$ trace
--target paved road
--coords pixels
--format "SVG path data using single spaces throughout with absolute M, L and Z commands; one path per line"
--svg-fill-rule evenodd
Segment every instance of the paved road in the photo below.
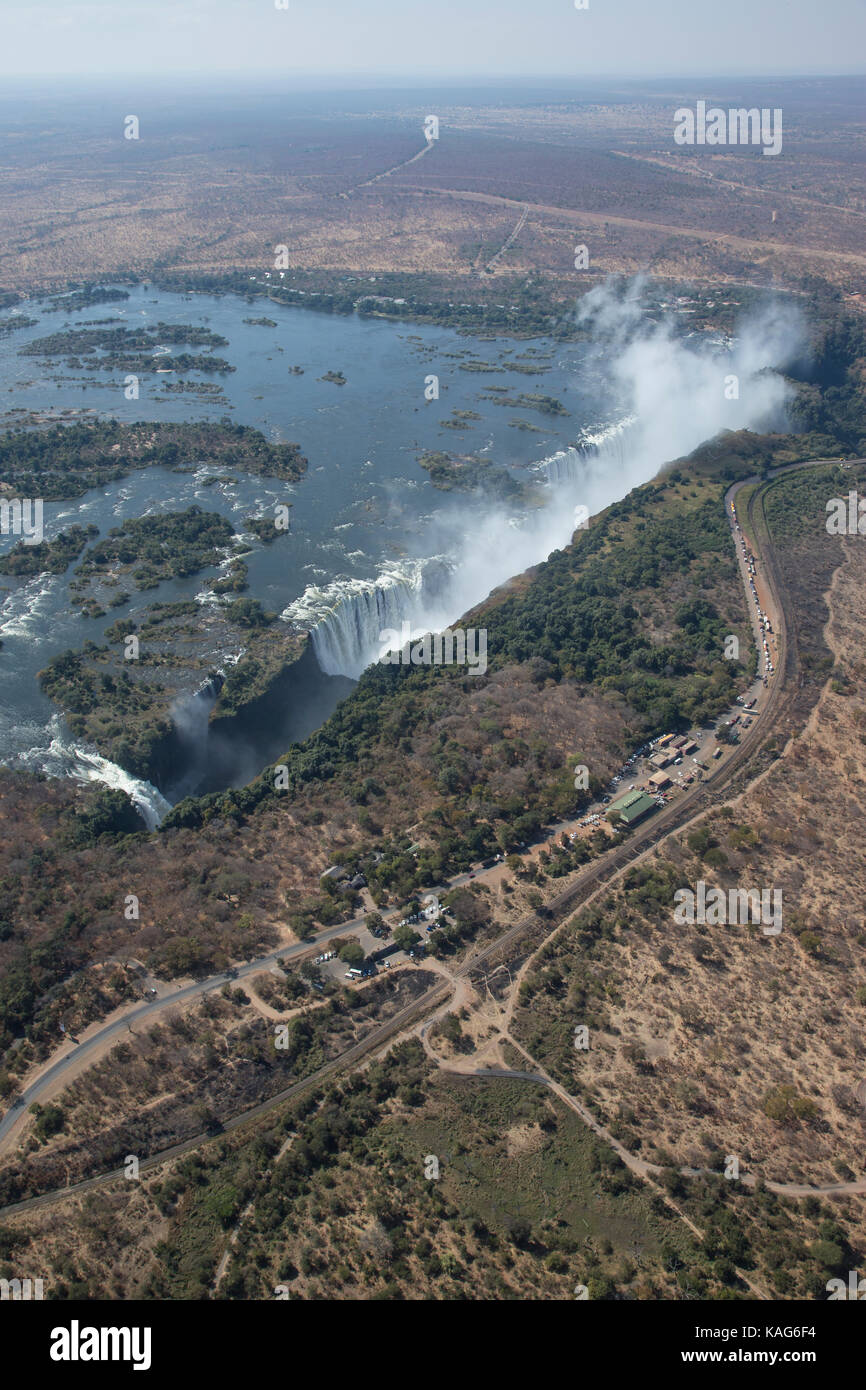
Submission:
M 259 1117 L 274 1107 L 316 1087 L 331 1074 L 353 1064 L 385 1044 L 396 1033 L 402 1032 L 422 1012 L 450 994 L 450 984 L 442 981 L 375 1029 L 363 1039 L 312 1073 L 256 1105 L 228 1119 L 217 1131 L 201 1133 L 141 1160 L 138 1171 L 143 1172 L 188 1152 Z M 75 1184 L 30 1198 L 2 1209 L 3 1216 L 49 1204 L 64 1197 L 88 1191 L 109 1181 L 125 1178 L 124 1169 L 100 1174 Z
M 25 1118 L 27 1108 L 72 1067 L 78 1067 L 83 1059 L 100 1051 L 105 1044 L 125 1034 L 130 1025 L 142 1020 L 149 1020 L 167 1009 L 196 999 L 287 959 L 294 959 L 320 952 L 324 943 L 338 936 L 364 927 L 364 917 L 325 930 L 317 935 L 314 943 L 302 942 L 292 946 L 284 946 L 224 973 L 169 991 L 150 1001 L 145 1002 L 99 1030 L 61 1055 L 54 1063 L 48 1065 L 22 1093 L 18 1104 L 9 1110 L 0 1123 L 0 1145 Z

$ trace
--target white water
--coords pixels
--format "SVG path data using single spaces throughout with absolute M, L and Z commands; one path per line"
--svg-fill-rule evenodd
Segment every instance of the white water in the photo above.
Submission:
M 399 630 L 402 621 L 409 621 L 420 634 L 430 628 L 417 626 L 423 615 L 447 601 L 450 566 L 438 556 L 422 562 L 406 562 L 387 567 L 374 581 L 352 579 L 335 581 L 325 587 L 308 586 L 301 598 L 289 606 L 281 615 L 284 620 L 311 629 L 314 652 L 323 673 L 358 678 L 364 669 L 376 659 L 382 645 L 380 633 L 387 629 Z
M 17 765 L 55 777 L 67 777 L 81 784 L 98 782 L 124 792 L 128 795 L 150 830 L 156 829 L 165 813 L 171 809 L 170 804 L 152 784 L 134 777 L 93 750 L 72 742 L 63 735 L 60 718 L 55 715 L 45 732 L 50 742 L 38 745 L 10 760 L 10 765 Z
M 63 585 L 63 578 L 42 572 L 28 579 L 5 597 L 0 605 L 0 637 L 28 637 L 39 631 L 56 602 L 57 596 Z
M 625 466 L 626 433 L 637 423 L 637 417 L 630 414 L 614 424 L 594 432 L 586 430 L 582 432 L 577 446 L 559 451 L 535 466 L 535 471 L 541 473 L 551 485 L 579 484 L 583 481 L 587 460 L 603 456 L 612 469 Z

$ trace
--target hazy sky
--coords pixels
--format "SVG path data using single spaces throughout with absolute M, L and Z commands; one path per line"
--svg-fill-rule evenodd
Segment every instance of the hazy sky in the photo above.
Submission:
M 208 72 L 453 74 L 608 75 L 854 73 L 866 70 L 866 0 L 588 0 L 589 9 L 577 11 L 574 0 L 289 0 L 285 11 L 269 0 L 0 0 L 0 72 L 8 74 Z

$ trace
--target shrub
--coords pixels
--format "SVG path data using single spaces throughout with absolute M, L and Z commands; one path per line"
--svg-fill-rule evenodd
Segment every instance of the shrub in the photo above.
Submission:
M 788 1083 L 779 1086 L 766 1094 L 762 1103 L 763 1111 L 768 1118 L 780 1124 L 790 1125 L 798 1121 L 809 1121 L 817 1115 L 817 1108 L 813 1100 L 798 1094 L 794 1086 Z

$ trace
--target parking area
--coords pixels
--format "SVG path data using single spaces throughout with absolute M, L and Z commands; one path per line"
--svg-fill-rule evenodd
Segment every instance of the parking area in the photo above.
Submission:
M 354 984 L 399 966 L 418 964 L 425 958 L 427 937 L 435 929 L 438 921 L 448 913 L 433 896 L 429 895 L 433 900 L 428 902 L 422 901 L 419 911 L 395 920 L 392 916 L 383 927 L 354 926 L 346 932 L 347 939 L 358 943 L 364 952 L 364 959 L 356 963 L 340 959 L 339 951 L 331 948 L 325 949 L 313 958 L 311 963 L 317 967 L 320 983 L 331 982 L 343 985 Z M 393 933 L 401 929 L 414 931 L 420 939 L 415 946 L 406 948 L 393 939 Z

